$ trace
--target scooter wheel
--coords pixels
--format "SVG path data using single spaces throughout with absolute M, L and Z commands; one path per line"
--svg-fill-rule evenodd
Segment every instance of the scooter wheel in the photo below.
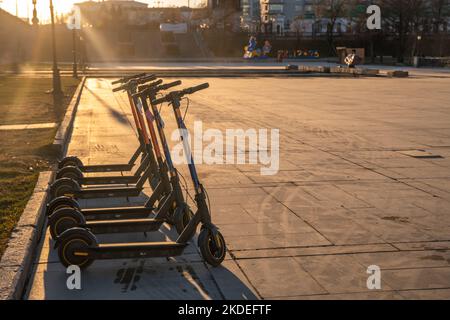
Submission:
M 194 214 L 190 208 L 187 205 L 183 207 L 176 208 L 174 213 L 173 216 L 173 223 L 176 229 L 178 234 L 181 234 L 192 218 L 193 218 Z
M 78 167 L 70 166 L 66 166 L 57 171 L 56 178 L 54 179 L 68 178 L 74 180 L 78 182 L 83 178 L 83 174 L 79 168 Z
M 81 211 L 80 205 L 79 204 L 75 199 L 68 197 L 59 197 L 54 199 L 47 204 L 46 211 L 47 216 L 50 216 L 59 209 L 64 208 L 72 208 Z
M 218 266 L 222 263 L 225 258 L 226 252 L 226 246 L 224 238 L 221 233 L 217 230 L 217 235 L 215 240 L 213 233 L 207 228 L 201 229 L 198 239 L 198 243 L 202 256 L 207 263 L 214 267 Z
M 77 157 L 73 156 L 69 156 L 62 159 L 58 164 L 58 169 L 62 169 L 64 167 L 68 166 L 79 167 L 83 167 L 83 164 L 81 160 Z
M 80 188 L 79 184 L 75 181 L 71 179 L 66 178 L 62 178 L 55 181 L 50 187 L 50 194 L 52 198 L 52 199 L 63 196 L 72 197 L 73 199 L 75 192 L 76 192 L 80 190 Z
M 81 229 L 77 230 L 75 229 L 71 229 L 66 232 L 70 232 L 66 235 L 68 236 L 62 235 L 61 243 L 58 248 L 58 255 L 61 262 L 66 268 L 72 265 L 76 265 L 82 269 L 84 269 L 91 265 L 94 260 L 89 255 L 88 248 L 98 245 L 94 237 L 90 236 L 87 230 Z
M 52 239 L 56 239 L 65 231 L 72 228 L 84 226 L 86 223 L 84 216 L 78 211 L 74 209 L 70 208 L 62 208 L 53 213 L 49 218 L 48 223 L 50 232 Z

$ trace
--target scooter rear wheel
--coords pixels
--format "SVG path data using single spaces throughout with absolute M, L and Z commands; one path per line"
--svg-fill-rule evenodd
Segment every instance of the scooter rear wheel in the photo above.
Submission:
M 71 179 L 65 178 L 64 178 L 56 180 L 51 186 L 50 189 L 50 194 L 52 198 L 52 199 L 63 196 L 71 197 L 73 198 L 74 197 L 74 193 L 80 190 L 80 188 L 79 184 L 75 181 Z
M 56 211 L 50 216 L 48 221 L 49 229 L 52 239 L 56 239 L 65 231 L 72 228 L 82 226 L 86 224 L 86 221 L 83 215 L 78 211 L 74 209 L 70 208 L 63 208 Z
M 198 239 L 198 243 L 201 254 L 205 261 L 212 266 L 215 267 L 219 266 L 223 261 L 226 255 L 226 244 L 224 238 L 221 233 L 217 231 L 216 239 L 215 239 L 212 231 L 207 228 L 203 228 L 200 233 Z
M 80 205 L 78 203 L 75 199 L 68 197 L 59 197 L 51 201 L 47 204 L 46 213 L 48 217 L 58 210 L 64 208 L 72 208 L 81 211 Z
M 89 247 L 93 246 L 97 246 L 97 243 L 93 243 L 93 239 L 87 235 L 83 232 L 76 232 L 69 235 L 63 239 L 58 249 L 58 255 L 61 263 L 67 268 L 68 266 L 75 265 L 82 269 L 86 268 L 93 263 L 94 259 L 92 259 L 87 251 Z
M 83 164 L 81 160 L 77 157 L 73 156 L 69 156 L 61 160 L 58 164 L 58 168 L 61 169 L 64 167 L 68 166 L 79 167 L 83 167 Z
M 74 166 L 65 166 L 57 172 L 55 179 L 68 178 L 74 180 L 78 182 L 83 178 L 83 174 L 79 168 Z

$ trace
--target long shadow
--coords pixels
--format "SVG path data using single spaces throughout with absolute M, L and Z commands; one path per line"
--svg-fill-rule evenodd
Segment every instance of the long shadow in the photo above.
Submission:
M 187 300 L 222 299 L 245 300 L 257 300 L 251 289 L 226 267 L 220 267 L 209 270 L 191 249 L 195 249 L 193 243 L 190 244 L 191 250 L 184 256 L 173 258 L 163 259 L 163 258 L 97 261 L 87 269 L 81 271 L 81 290 L 68 290 L 67 285 L 67 280 L 70 276 L 59 262 L 56 252 L 53 248 L 53 240 L 46 239 L 49 249 L 41 251 L 46 257 L 40 257 L 48 262 L 39 264 L 39 272 L 35 274 L 31 299 L 68 300 L 94 300 L 110 299 L 114 300 L 143 299 L 170 300 L 174 299 Z M 159 232 L 152 236 L 151 241 L 164 241 L 164 234 Z M 136 241 L 136 235 L 127 234 L 118 237 Z M 110 234 L 101 238 L 111 238 Z
M 95 261 L 91 267 L 81 272 L 81 290 L 68 290 L 67 285 L 67 280 L 70 275 L 59 262 L 57 251 L 53 248 L 54 242 L 47 237 L 43 237 L 40 252 L 38 256 L 41 262 L 37 264 L 38 268 L 34 278 L 34 295 L 30 298 L 51 299 L 183 299 L 189 300 L 214 299 L 245 299 L 252 300 L 257 299 L 250 288 L 226 267 L 227 260 L 222 267 L 212 269 L 206 267 L 196 246 L 197 240 L 195 236 L 182 256 L 177 257 L 121 260 L 103 260 Z M 137 242 L 157 242 L 177 239 L 177 235 L 174 228 L 163 225 L 159 231 L 147 234 L 137 233 L 98 235 L 99 243 L 112 242 L 118 243 Z M 122 114 L 111 108 L 109 104 L 90 89 L 86 88 L 100 103 L 108 109 L 119 122 L 127 123 Z M 127 205 L 141 205 L 148 199 L 148 195 L 141 193 L 140 197 L 127 199 Z M 101 204 L 105 206 L 123 206 L 123 201 L 109 199 L 102 200 L 95 205 Z M 82 201 L 82 207 L 90 206 L 95 203 L 88 201 Z
M 108 103 L 89 88 L 85 86 L 85 90 L 89 91 L 96 100 L 102 104 L 102 106 L 106 107 L 108 111 L 112 114 L 115 119 L 122 124 L 129 124 L 129 123 L 125 116 L 113 108 L 111 107 L 110 103 Z
M 249 287 L 236 276 L 227 266 L 234 261 L 229 260 L 224 262 L 224 266 L 216 268 L 206 267 L 200 255 L 196 245 L 197 237 L 193 239 L 182 255 L 177 257 L 121 260 L 99 260 L 81 273 L 81 290 L 68 290 L 67 285 L 67 280 L 70 275 L 59 262 L 57 252 L 53 247 L 54 241 L 45 236 L 41 243 L 39 271 L 34 276 L 34 289 L 32 298 L 59 300 L 60 299 L 110 299 L 114 300 L 141 299 L 168 299 L 194 300 L 213 299 L 219 299 L 254 300 L 258 299 Z M 176 239 L 177 234 L 174 228 L 164 224 L 159 231 L 147 234 L 137 233 L 97 235 L 99 243 L 112 242 L 116 243 L 137 242 L 160 242 Z M 144 192 L 137 198 L 131 198 L 128 204 L 133 205 L 141 204 L 149 197 Z M 83 202 L 83 207 L 90 204 Z

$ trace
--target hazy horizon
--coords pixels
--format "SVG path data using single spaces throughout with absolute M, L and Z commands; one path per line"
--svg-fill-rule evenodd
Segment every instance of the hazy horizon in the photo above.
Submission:
M 16 16 L 16 3 L 17 1 L 18 16 L 21 18 L 27 18 L 32 16 L 33 5 L 31 0 L 0 0 L 0 8 Z M 206 1 L 207 0 L 136 0 L 139 2 L 148 3 L 150 7 L 167 6 L 186 6 L 189 1 L 191 6 L 196 6 Z M 66 0 L 62 1 L 54 0 L 55 15 L 69 12 L 74 3 L 86 2 L 81 0 Z M 37 0 L 37 4 L 38 18 L 43 21 L 48 20 L 50 16 L 49 11 L 49 0 Z

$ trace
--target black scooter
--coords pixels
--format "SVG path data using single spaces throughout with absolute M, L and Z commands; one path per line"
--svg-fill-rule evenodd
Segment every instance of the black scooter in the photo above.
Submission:
M 77 180 L 69 178 L 62 178 L 57 180 L 51 185 L 49 190 L 50 198 L 53 199 L 63 196 L 67 196 L 78 199 L 102 198 L 119 197 L 133 197 L 138 196 L 142 191 L 146 180 L 149 179 L 151 185 L 154 189 L 160 179 L 159 174 L 158 165 L 154 156 L 152 144 L 150 142 L 141 113 L 136 110 L 138 121 L 142 130 L 142 134 L 146 148 L 146 157 L 144 163 L 146 167 L 134 185 L 115 187 L 98 187 L 87 188 L 80 185 Z M 148 82 L 149 77 L 141 79 L 132 80 L 118 88 L 114 89 L 115 91 L 124 90 L 128 92 L 135 92 L 138 84 Z M 138 101 L 130 95 L 132 105 L 135 105 Z M 69 169 L 73 171 L 77 170 L 77 167 L 67 167 L 64 169 Z M 154 75 L 150 78 L 154 79 Z
M 142 91 L 134 95 L 133 99 L 139 99 L 145 112 L 152 142 L 157 157 L 161 180 L 150 198 L 144 207 L 124 208 L 80 209 L 79 205 L 74 200 L 66 199 L 59 199 L 49 204 L 48 208 L 59 202 L 59 208 L 50 214 L 48 224 L 52 238 L 56 238 L 64 231 L 76 226 L 88 228 L 95 234 L 125 232 L 146 232 L 158 230 L 163 222 L 169 222 L 175 225 L 177 230 L 180 234 L 189 222 L 193 214 L 186 203 L 175 170 L 175 174 L 167 144 L 164 134 L 162 120 L 153 116 L 148 108 L 147 97 L 154 98 L 158 92 L 179 85 L 181 81 L 158 86 L 153 84 L 142 86 Z M 171 163 L 171 179 L 168 175 L 168 165 L 163 160 L 153 124 L 154 119 L 156 121 L 167 162 Z M 155 213 L 155 219 L 142 218 L 141 214 L 148 215 Z M 160 206 L 155 211 L 153 206 L 158 198 Z M 107 221 L 112 219 L 116 221 Z M 99 219 L 102 221 L 94 221 Z
M 202 255 L 206 262 L 213 266 L 219 266 L 225 258 L 226 252 L 226 245 L 223 237 L 216 226 L 212 224 L 210 212 L 206 201 L 207 195 L 204 187 L 200 184 L 192 156 L 188 157 L 190 174 L 195 188 L 195 200 L 197 207 L 197 211 L 175 242 L 116 243 L 107 243 L 99 244 L 97 238 L 88 230 L 84 228 L 73 228 L 65 231 L 57 239 L 54 247 L 57 248 L 60 261 L 64 266 L 76 265 L 82 268 L 87 268 L 95 259 L 115 259 L 161 257 L 168 257 L 181 255 L 196 232 L 198 225 L 201 224 L 201 231 L 198 238 L 198 245 Z M 208 88 L 208 83 L 199 86 L 173 92 L 162 98 L 152 101 L 153 106 L 167 101 L 172 105 L 179 129 L 186 129 L 180 110 L 180 101 L 183 96 Z M 191 156 L 190 147 L 188 141 L 182 137 L 185 154 Z
M 127 90 L 128 97 L 130 102 L 130 105 L 137 130 L 139 142 L 139 146 L 130 159 L 126 164 L 89 165 L 84 165 L 82 161 L 76 156 L 68 156 L 59 161 L 58 166 L 58 173 L 57 178 L 61 178 L 65 177 L 72 178 L 79 178 L 79 172 L 85 173 L 102 172 L 116 172 L 131 171 L 135 166 L 137 161 L 140 157 L 144 160 L 146 153 L 146 142 L 142 130 L 141 124 L 135 113 L 135 109 L 132 103 L 131 95 L 135 92 Z M 154 75 L 148 75 L 145 73 L 135 75 L 122 78 L 113 82 L 112 84 L 125 84 L 132 80 L 139 81 L 139 84 L 157 79 Z M 92 181 L 92 184 L 109 183 L 113 184 L 117 181 L 114 179 L 111 183 L 110 180 L 105 179 L 101 181 L 98 180 L 87 180 L 86 184 Z M 66 167 L 76 167 L 79 171 L 69 170 L 61 170 Z M 126 183 L 124 179 L 120 179 L 121 183 Z

